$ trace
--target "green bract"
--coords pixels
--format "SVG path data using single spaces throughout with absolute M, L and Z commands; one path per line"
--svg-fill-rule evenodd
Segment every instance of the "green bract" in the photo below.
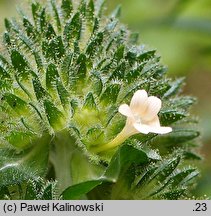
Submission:
M 159 59 L 154 50 L 148 50 L 142 45 L 137 45 L 137 35 L 129 32 L 118 20 L 119 9 L 109 16 L 103 15 L 103 1 L 83 0 L 78 5 L 77 1 L 65 0 L 60 1 L 50 0 L 50 6 L 45 6 L 37 2 L 31 5 L 32 15 L 21 11 L 21 20 L 5 20 L 6 31 L 4 35 L 4 41 L 5 51 L 0 54 L 0 122 L 0 193 L 12 199 L 31 198 L 25 194 L 27 185 L 36 184 L 44 190 L 55 190 L 65 199 L 91 198 L 98 199 L 177 199 L 190 196 L 189 191 L 193 178 L 198 175 L 198 170 L 188 165 L 201 158 L 192 150 L 197 145 L 194 140 L 200 134 L 192 127 L 196 120 L 188 114 L 189 107 L 195 102 L 193 98 L 180 95 L 183 79 L 172 80 L 165 76 L 166 68 L 159 63 Z M 153 134 L 132 136 L 119 147 L 102 153 L 96 154 L 91 150 L 97 146 L 104 145 L 113 139 L 123 128 L 126 120 L 118 111 L 118 107 L 123 103 L 129 103 L 135 91 L 145 89 L 149 94 L 161 98 L 163 106 L 159 116 L 162 125 L 173 127 L 173 132 L 167 135 L 159 135 Z M 14 185 L 22 187 L 23 195 L 11 196 L 11 190 L 19 190 Z M 32 189 L 32 193 L 36 193 L 31 199 L 44 199 L 39 190 Z M 53 178 L 59 182 L 56 190 L 52 183 L 43 181 Z M 52 199 L 59 196 L 52 196 L 53 191 L 46 199 Z

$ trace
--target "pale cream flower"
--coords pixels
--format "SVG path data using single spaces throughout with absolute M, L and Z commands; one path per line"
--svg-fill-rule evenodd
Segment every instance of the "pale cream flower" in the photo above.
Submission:
M 119 145 L 125 141 L 126 139 L 135 134 L 140 133 L 146 134 L 151 133 L 164 134 L 168 133 L 172 131 L 172 127 L 164 127 L 160 125 L 159 117 L 158 116 L 158 112 L 160 111 L 162 103 L 160 99 L 154 96 L 148 96 L 147 92 L 144 90 L 139 90 L 134 93 L 129 106 L 127 104 L 123 104 L 119 107 L 118 111 L 123 115 L 127 117 L 126 123 L 125 126 L 121 132 L 110 142 L 104 145 L 95 148 L 93 152 L 101 152 L 115 147 Z
M 144 90 L 140 90 L 136 91 L 131 100 L 130 105 L 124 104 L 120 105 L 119 110 L 119 112 L 123 115 L 127 117 L 125 128 L 127 128 L 128 133 L 137 134 L 135 133 L 140 133 L 147 134 L 151 132 L 151 133 L 164 134 L 168 133 L 172 131 L 172 127 L 162 127 L 159 120 L 158 113 L 160 111 L 162 103 L 160 99 L 154 96 L 152 96 L 148 97 L 147 92 Z

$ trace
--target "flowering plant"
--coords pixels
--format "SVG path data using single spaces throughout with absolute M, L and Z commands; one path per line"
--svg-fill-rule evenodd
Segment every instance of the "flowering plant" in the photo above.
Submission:
M 7 199 L 161 199 L 176 199 L 187 198 L 191 196 L 191 191 L 198 173 L 196 166 L 192 164 L 201 159 L 194 149 L 197 145 L 196 138 L 199 134 L 194 127 L 195 120 L 189 113 L 189 107 L 194 103 L 195 99 L 191 97 L 181 95 L 182 79 L 173 80 L 166 77 L 166 68 L 159 63 L 159 58 L 154 50 L 149 50 L 142 46 L 137 45 L 137 35 L 130 32 L 118 21 L 119 9 L 115 10 L 109 17 L 103 15 L 103 1 L 84 0 L 78 5 L 76 1 L 62 0 L 60 5 L 56 0 L 50 0 L 50 6 L 44 6 L 37 2 L 31 4 L 32 16 L 21 11 L 21 20 L 5 20 L 6 31 L 3 38 L 6 51 L 0 55 L 0 94 L 1 98 L 0 111 L 1 124 L 0 129 L 0 199 Z

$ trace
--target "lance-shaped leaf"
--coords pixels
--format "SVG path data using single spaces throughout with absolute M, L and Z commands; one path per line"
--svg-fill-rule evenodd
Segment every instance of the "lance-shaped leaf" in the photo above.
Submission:
M 16 50 L 12 50 L 11 53 L 11 58 L 12 64 L 14 68 L 18 73 L 18 77 L 24 80 L 27 80 L 29 77 L 29 65 L 27 61 L 23 55 L 18 51 Z
M 89 109 L 93 110 L 91 109 L 96 109 L 97 108 L 93 94 L 90 92 L 89 92 L 86 97 L 85 100 L 83 107 L 84 108 Z
M 194 139 L 200 135 L 201 134 L 197 131 L 189 129 L 174 129 L 173 132 L 165 136 L 161 137 L 157 137 L 158 140 L 157 141 L 164 146 L 166 145 L 166 147 L 168 146 L 179 145 L 185 142 L 190 141 Z
M 27 17 L 24 17 L 23 20 L 23 26 L 25 27 L 25 31 L 26 31 L 28 37 L 32 37 L 34 40 L 36 38 L 38 33 L 32 24 Z
M 61 103 L 64 108 L 68 110 L 69 106 L 70 106 L 70 102 L 69 99 L 70 95 L 69 93 L 64 86 L 60 80 L 57 80 L 56 86 L 57 88 L 58 93 Z
M 155 57 L 155 52 L 157 51 L 154 50 L 150 50 L 152 51 L 147 51 L 142 53 L 137 56 L 137 58 L 141 61 L 146 61 L 150 59 Z
M 126 69 L 126 65 L 125 62 L 123 62 L 111 73 L 111 77 L 110 75 L 109 80 L 123 80 L 124 78 L 125 73 Z
M 15 131 L 13 130 L 10 134 L 5 137 L 6 140 L 12 145 L 17 148 L 24 149 L 22 148 L 28 147 L 32 144 L 33 140 L 37 138 L 37 137 L 33 132 L 29 131 Z
M 124 55 L 125 47 L 126 46 L 122 45 L 121 46 L 120 45 L 114 54 L 114 58 L 118 63 L 122 58 L 123 60 Z
M 65 49 L 63 44 L 63 40 L 62 40 L 61 36 L 58 36 L 56 37 L 49 41 L 51 42 L 44 42 L 42 47 L 43 49 L 44 55 L 45 53 L 46 58 L 48 58 L 52 59 L 56 61 L 56 60 L 61 59 L 61 58 L 64 54 L 65 53 Z
M 94 23 L 95 8 L 93 0 L 89 0 L 86 11 L 86 16 L 88 20 L 88 21 L 90 24 Z
M 59 79 L 59 74 L 56 66 L 54 65 L 56 64 L 52 64 L 52 63 L 48 65 L 46 73 L 46 87 L 49 92 L 51 92 L 51 93 L 55 91 L 56 86 L 57 82 Z
M 30 110 L 28 105 L 27 102 L 26 102 L 20 98 L 15 95 L 10 93 L 5 93 L 7 94 L 4 94 L 3 98 L 10 106 L 18 115 L 28 115 L 30 114 Z
M 129 41 L 130 43 L 135 45 L 135 43 L 136 45 L 139 39 L 139 33 L 135 32 L 132 32 L 130 35 Z
M 171 88 L 165 93 L 164 97 L 168 98 L 169 97 L 176 94 L 180 89 L 184 82 L 184 78 L 179 78 L 181 79 L 178 79 L 171 83 Z
M 65 36 L 67 43 L 72 42 L 73 39 L 77 40 L 81 39 L 80 38 L 82 27 L 82 22 L 80 17 L 80 13 L 78 11 L 73 17 L 70 22 L 67 23 L 64 29 L 64 38 Z
M 57 8 L 55 0 L 51 0 L 50 2 L 54 13 L 54 15 L 56 22 L 58 31 L 61 31 L 61 22 L 58 9 Z
M 82 53 L 82 55 L 81 53 L 77 60 L 77 68 L 78 66 L 77 74 L 75 74 L 75 75 L 78 80 L 79 81 L 85 78 L 86 77 L 87 69 L 86 63 L 87 59 L 85 54 Z
M 12 79 L 8 72 L 1 66 L 0 67 L 0 91 L 3 90 L 3 91 L 8 90 L 10 89 L 12 84 Z
M 172 123 L 180 120 L 184 118 L 185 116 L 186 118 L 186 114 L 184 112 L 173 110 L 162 110 L 160 113 L 160 121 L 162 125 L 168 125 Z
M 66 125 L 66 122 L 67 120 L 63 114 L 51 101 L 47 100 L 44 101 L 44 106 L 45 110 L 49 123 L 54 130 L 59 130 L 63 129 Z
M 24 200 L 50 200 L 59 199 L 59 197 L 57 197 L 57 187 L 56 182 L 50 181 L 46 181 L 40 178 L 36 178 L 38 179 L 31 179 L 26 182 L 26 189 L 22 191 L 24 194 L 22 196 Z
M 97 52 L 101 46 L 101 45 L 103 41 L 103 34 L 104 33 L 100 32 L 95 36 L 97 37 L 94 37 L 88 45 L 86 51 L 86 55 L 87 53 L 89 57 L 92 57 L 96 52 L 97 54 Z
M 56 36 L 55 30 L 54 29 L 52 25 L 53 24 L 48 23 L 45 33 L 45 35 L 48 40 L 51 39 L 55 38 Z
M 120 173 L 124 167 L 128 167 L 127 168 L 132 164 L 134 163 L 137 164 L 146 164 L 150 159 L 150 155 L 144 151 L 140 149 L 140 150 L 133 147 L 132 146 L 124 145 L 118 150 L 112 158 L 110 163 L 105 173 L 105 177 L 108 179 L 112 180 L 113 182 L 117 181 L 118 177 L 119 177 Z M 128 152 L 130 152 L 129 156 L 128 153 Z
M 71 16 L 71 13 L 73 9 L 73 5 L 71 0 L 62 0 L 62 4 L 61 7 L 63 14 L 64 18 L 67 19 Z
M 38 77 L 32 80 L 33 84 L 34 91 L 37 99 L 39 101 L 47 97 L 48 97 L 49 94 L 47 92 L 42 86 Z
M 89 181 L 83 182 L 69 187 L 64 191 L 63 191 L 61 195 L 64 200 L 74 200 L 79 199 L 84 195 L 90 191 L 97 186 L 101 184 L 102 184 L 102 180 L 91 180 Z
M 100 100 L 102 102 L 106 104 L 111 104 L 111 105 L 115 103 L 117 99 L 121 86 L 120 84 L 116 83 L 109 85 L 101 95 Z

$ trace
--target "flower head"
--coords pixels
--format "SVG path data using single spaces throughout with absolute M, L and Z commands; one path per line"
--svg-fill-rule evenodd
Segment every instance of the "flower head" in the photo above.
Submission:
M 127 117 L 127 121 L 125 127 L 127 129 L 128 133 L 137 134 L 135 133 L 140 133 L 147 134 L 151 132 L 151 133 L 164 134 L 168 133 L 172 131 L 172 127 L 162 127 L 159 120 L 158 113 L 160 111 L 162 103 L 160 99 L 154 96 L 149 96 L 148 98 L 147 92 L 144 90 L 139 90 L 137 91 L 136 91 L 131 100 L 130 105 L 124 104 L 120 105 L 119 110 L 119 112 L 123 115 Z

